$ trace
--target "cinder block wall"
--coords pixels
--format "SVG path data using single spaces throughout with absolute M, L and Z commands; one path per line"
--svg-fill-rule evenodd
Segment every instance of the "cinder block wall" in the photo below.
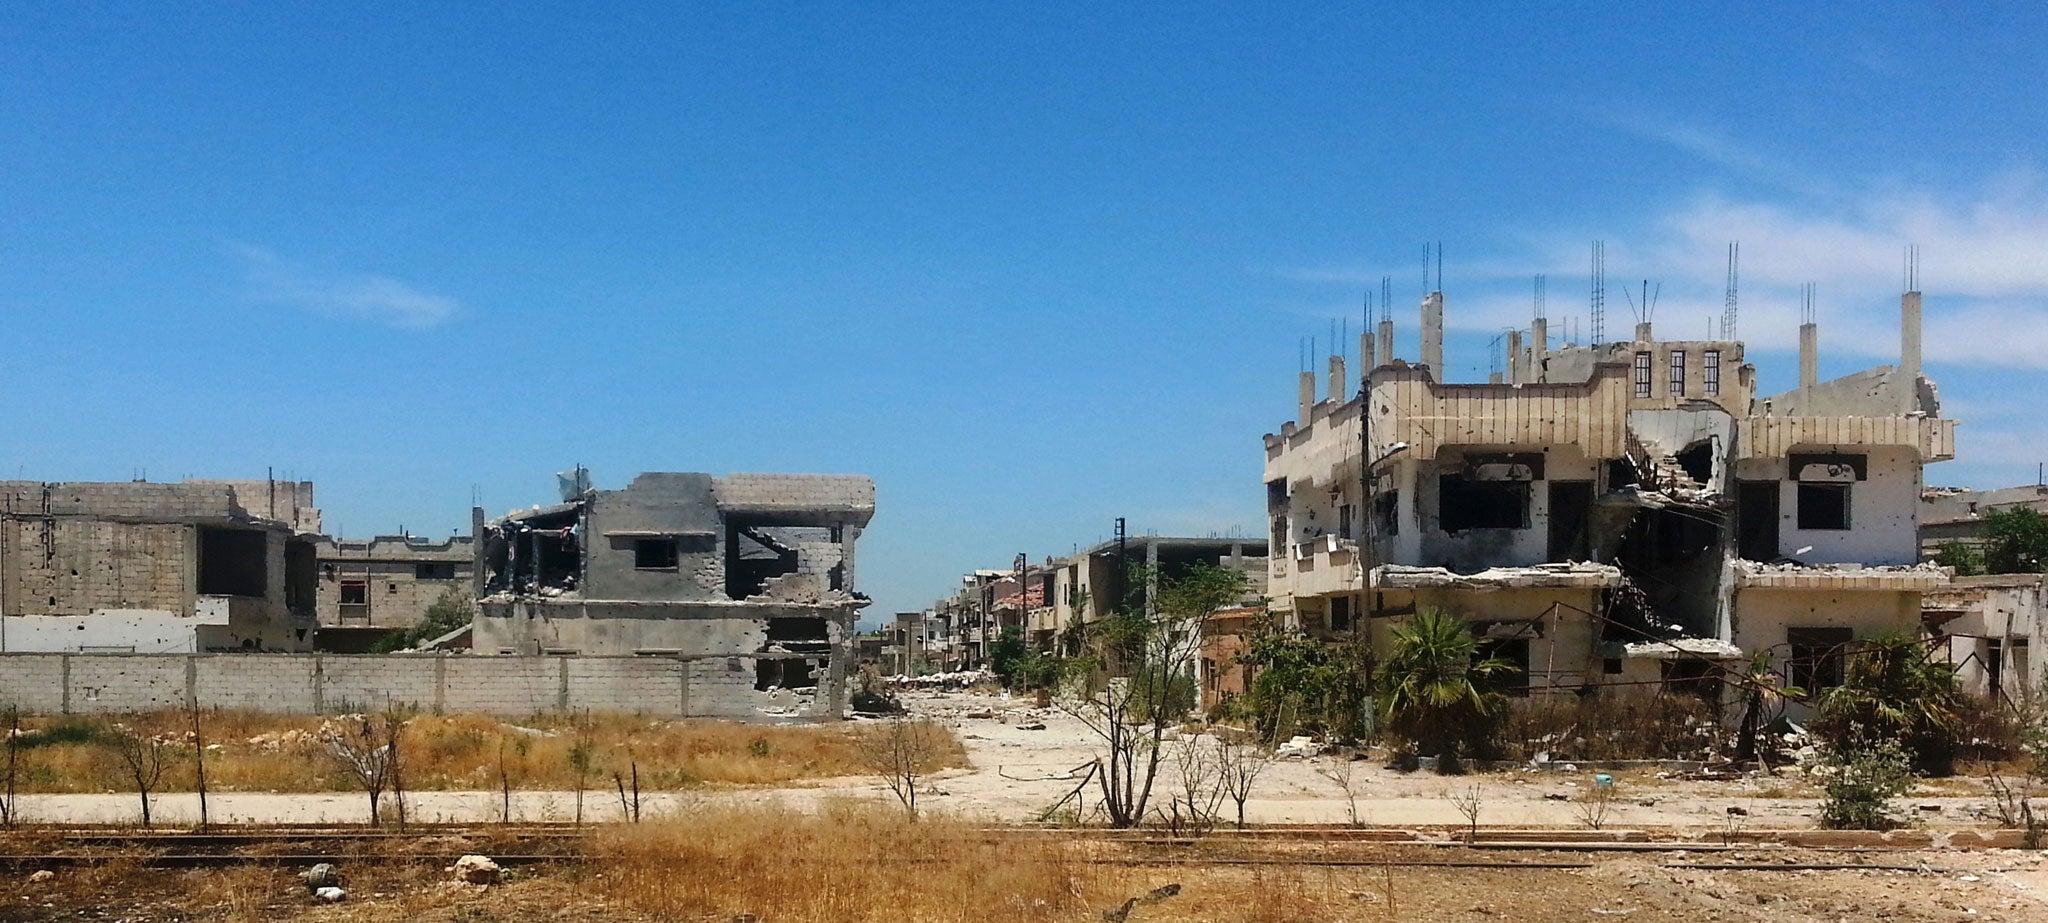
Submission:
M 394 702 L 437 713 L 477 713 L 514 717 L 567 710 L 650 714 L 677 717 L 710 716 L 752 720 L 827 720 L 839 717 L 831 696 L 820 697 L 804 710 L 795 708 L 795 698 L 769 702 L 753 688 L 753 658 L 708 658 L 565 656 L 194 654 L 0 654 L 0 705 L 14 704 L 31 713 L 95 714 L 177 709 L 195 702 L 200 708 L 314 714 L 373 710 Z

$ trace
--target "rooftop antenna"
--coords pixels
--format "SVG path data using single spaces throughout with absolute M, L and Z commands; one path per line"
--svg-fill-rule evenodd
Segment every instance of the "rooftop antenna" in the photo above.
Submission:
M 1443 287 L 1442 276 L 1442 245 L 1440 241 L 1436 243 L 1435 251 L 1436 257 L 1436 284 L 1433 291 L 1442 291 Z
M 1547 276 L 1541 274 L 1534 276 L 1533 285 L 1533 317 L 1540 319 L 1546 319 Z
M 1815 323 L 1815 307 L 1817 288 L 1816 283 L 1807 283 L 1801 286 L 1801 301 L 1800 318 L 1802 324 Z
M 1738 294 L 1738 272 L 1739 242 L 1731 242 L 1728 251 L 1728 261 L 1724 310 L 1720 327 L 1720 339 L 1724 341 L 1733 341 L 1737 339 Z
M 1391 315 L 1392 292 L 1392 275 L 1383 275 L 1381 287 L 1380 310 L 1379 320 L 1384 321 L 1390 319 Z
M 1601 344 L 1604 338 L 1604 310 L 1605 286 L 1604 241 L 1595 241 L 1591 244 L 1591 273 L 1589 317 L 1590 321 L 1590 336 L 1592 345 L 1597 346 Z
M 1625 299 L 1626 297 L 1638 324 L 1653 322 L 1654 297 L 1651 291 L 1649 280 L 1642 280 L 1642 299 L 1639 304 L 1633 296 L 1624 289 Z M 1657 287 L 1657 293 L 1661 294 L 1661 282 Z
M 1917 243 L 1906 247 L 1904 272 L 1905 292 L 1919 292 L 1919 249 Z
M 1430 291 L 1431 265 L 1431 247 L 1430 243 L 1425 243 L 1423 251 L 1423 266 L 1424 270 L 1422 296 L 1426 297 Z

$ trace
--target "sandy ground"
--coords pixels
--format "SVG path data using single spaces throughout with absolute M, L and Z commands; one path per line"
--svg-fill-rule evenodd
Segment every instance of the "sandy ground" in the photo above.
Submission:
M 1080 720 L 1057 709 L 1035 709 L 1024 699 L 963 693 L 912 692 L 904 699 L 913 712 L 944 723 L 961 736 L 973 768 L 940 773 L 929 779 L 922 803 L 932 809 L 1003 821 L 1030 821 L 1079 785 L 1082 771 L 1100 753 L 1099 741 Z M 1481 793 L 1482 826 L 1584 828 L 1574 799 L 1592 783 L 1591 772 L 1525 770 L 1451 778 L 1389 770 L 1376 760 L 1351 763 L 1357 820 L 1361 824 L 1407 826 L 1460 825 L 1465 819 L 1445 795 L 1478 787 Z M 1797 775 L 1723 782 L 1663 780 L 1648 773 L 1623 773 L 1607 828 L 1656 827 L 1726 830 L 1732 806 L 1748 813 L 1735 822 L 1744 829 L 1811 829 L 1816 826 L 1817 796 Z M 1337 765 L 1333 758 L 1273 760 L 1258 778 L 1245 815 L 1250 823 L 1348 824 L 1352 814 L 1343 789 L 1327 775 Z M 365 819 L 366 799 L 358 792 L 318 794 L 213 793 L 208 812 L 215 822 L 252 823 L 356 822 Z M 643 812 L 686 812 L 702 799 L 774 800 L 801 806 L 836 797 L 887 798 L 887 790 L 875 779 L 855 777 L 770 789 L 711 789 L 643 795 Z M 1957 779 L 1925 785 L 1907 800 L 1921 826 L 1936 830 L 1986 826 L 1988 801 L 1974 781 Z M 117 794 L 21 795 L 22 816 L 33 821 L 131 823 L 140 815 L 134 794 Z M 408 792 L 411 816 L 420 821 L 467 822 L 499 820 L 504 806 L 498 791 Z M 513 792 L 511 810 L 513 820 L 571 820 L 577 811 L 574 792 Z M 165 824 L 189 824 L 198 821 L 197 797 L 187 792 L 157 796 L 153 812 Z M 622 808 L 616 790 L 586 792 L 584 817 L 593 820 L 617 819 Z M 1162 767 L 1161 793 L 1178 786 L 1170 764 Z M 1093 783 L 1084 791 L 1086 808 L 1097 803 Z

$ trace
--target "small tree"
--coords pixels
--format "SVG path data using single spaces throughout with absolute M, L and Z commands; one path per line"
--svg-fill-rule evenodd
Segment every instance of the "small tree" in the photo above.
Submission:
M 1476 842 L 1478 822 L 1486 799 L 1486 793 L 1480 785 L 1474 784 L 1463 790 L 1453 790 L 1445 792 L 1444 796 L 1467 822 L 1467 844 Z
M 472 623 L 475 616 L 475 607 L 469 589 L 464 586 L 450 586 L 443 591 L 423 614 L 420 621 L 410 628 L 385 636 L 372 647 L 373 652 L 384 653 L 410 649 Z
M 1256 623 L 1237 662 L 1257 669 L 1245 695 L 1239 698 L 1239 709 L 1269 742 L 1299 731 L 1348 742 L 1364 738 L 1369 731 L 1371 662 L 1369 643 L 1359 636 L 1331 643 L 1282 626 L 1269 617 Z
M 1786 702 L 1791 699 L 1803 699 L 1807 693 L 1801 688 L 1781 685 L 1778 675 L 1771 667 L 1770 655 L 1767 651 L 1758 653 L 1751 662 L 1742 684 L 1743 712 L 1738 725 L 1737 754 L 1738 759 L 1755 760 L 1769 771 L 1771 758 L 1778 749 L 1764 741 L 1763 729 L 1783 713 Z
M 106 739 L 119 758 L 139 796 L 141 807 L 141 822 L 144 827 L 152 826 L 152 794 L 160 782 L 164 773 L 174 758 L 169 742 L 159 735 L 152 735 L 132 726 L 118 725 Z
M 573 718 L 575 736 L 568 754 L 568 761 L 576 779 L 574 823 L 580 827 L 584 819 L 584 798 L 590 776 L 597 771 L 597 749 L 595 741 L 595 722 L 587 711 Z
M 367 715 L 346 715 L 337 720 L 339 727 L 324 727 L 323 736 L 335 761 L 354 778 L 368 798 L 370 826 L 377 826 L 381 823 L 380 804 L 382 795 L 391 780 L 392 762 L 386 733 L 382 730 L 377 719 Z
M 1169 799 L 1163 818 L 1172 833 L 1188 832 L 1199 835 L 1213 829 L 1217 823 L 1225 791 L 1219 750 L 1204 744 L 1205 737 L 1193 735 L 1181 739 L 1174 751 L 1174 761 L 1179 774 L 1180 787 Z
M 1022 688 L 1024 684 L 1018 670 L 1029 652 L 1022 628 L 1015 626 L 1004 627 L 991 647 L 990 668 L 1004 687 L 1014 690 Z
M 1356 756 L 1348 748 L 1327 751 L 1333 761 L 1316 767 L 1316 773 L 1335 784 L 1345 797 L 1349 826 L 1360 827 L 1355 776 Z
M 1395 626 L 1389 652 L 1376 677 L 1385 731 L 1419 755 L 1438 755 L 1440 772 L 1457 772 L 1464 752 L 1482 745 L 1504 709 L 1505 697 L 1493 687 L 1498 680 L 1515 672 L 1512 664 L 1497 658 L 1480 659 L 1478 641 L 1464 621 L 1433 609 L 1422 610 L 1405 625 Z
M 1242 830 L 1246 824 L 1246 805 L 1256 781 L 1271 761 L 1255 741 L 1241 735 L 1219 735 L 1217 739 L 1218 757 L 1223 791 L 1235 806 L 1237 827 Z
M 16 807 L 17 786 L 22 766 L 23 747 L 19 706 L 9 703 L 4 710 L 8 728 L 5 744 L 4 770 L 4 792 L 0 792 L 0 824 L 11 828 L 17 820 Z
M 1850 756 L 1883 742 L 1901 745 L 1917 770 L 1930 775 L 1951 774 L 1965 707 L 1953 667 L 1932 658 L 1928 647 L 1910 634 L 1892 633 L 1871 638 L 1849 654 L 1844 682 L 1822 696 L 1812 730 L 1837 751 Z
M 1195 704 L 1194 664 L 1201 645 L 1200 622 L 1212 612 L 1241 601 L 1250 582 L 1242 572 L 1198 563 L 1177 575 L 1158 575 L 1144 567 L 1132 568 L 1132 592 L 1125 608 L 1097 623 L 1063 708 L 1086 724 L 1105 746 L 1097 762 L 1103 809 L 1113 827 L 1132 827 L 1143 821 L 1163 755 L 1161 745 L 1167 727 L 1184 720 Z M 1157 593 L 1136 592 L 1157 578 Z
M 1985 573 L 1984 557 L 1978 550 L 1967 543 L 1956 541 L 1948 541 L 1939 544 L 1932 558 L 1934 564 L 1952 568 L 1957 576 L 1973 576 Z
M 879 727 L 870 727 L 857 738 L 859 760 L 873 773 L 883 779 L 914 821 L 918 818 L 918 801 L 920 785 L 925 776 L 936 769 L 943 752 L 945 731 L 930 720 L 893 717 L 885 720 Z
M 2048 516 L 2030 507 L 2010 507 L 1991 511 L 1983 517 L 1983 563 L 1985 572 L 1996 574 L 2019 573 L 2038 573 L 2048 568 Z

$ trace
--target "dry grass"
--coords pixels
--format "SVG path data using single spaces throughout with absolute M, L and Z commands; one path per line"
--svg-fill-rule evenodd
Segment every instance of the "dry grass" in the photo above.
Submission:
M 418 715 L 408 723 L 400 752 L 407 790 L 496 790 L 502 770 L 513 790 L 566 789 L 578 782 L 569 754 L 584 733 L 594 750 L 589 785 L 609 789 L 612 772 L 628 773 L 636 762 L 643 790 L 666 790 L 702 784 L 771 785 L 801 780 L 868 774 L 861 760 L 857 725 L 767 726 L 703 720 L 665 720 L 623 715 L 590 715 L 586 731 L 579 732 L 573 715 L 536 716 L 516 725 L 479 715 Z M 322 738 L 323 728 L 338 728 L 345 719 L 214 711 L 201 716 L 208 785 L 211 791 L 315 792 L 353 790 L 356 786 Z M 132 790 L 119 759 L 104 741 L 117 724 L 177 741 L 179 758 L 166 775 L 161 791 L 189 791 L 196 787 L 189 717 L 176 712 L 100 718 L 39 718 L 24 723 L 50 741 L 21 751 L 21 792 L 100 792 Z M 940 768 L 965 767 L 967 754 L 949 731 L 941 744 Z
M 933 816 L 912 824 L 903 813 L 870 803 L 830 804 L 814 816 L 772 807 L 709 807 L 672 820 L 613 828 L 600 837 L 593 866 L 603 871 L 586 886 L 614 903 L 661 918 L 728 919 L 750 913 L 765 921 L 919 921 L 975 923 L 1077 919 L 1123 900 L 1125 870 L 1077 862 L 1073 851 L 1056 842 L 986 835 L 959 821 Z

